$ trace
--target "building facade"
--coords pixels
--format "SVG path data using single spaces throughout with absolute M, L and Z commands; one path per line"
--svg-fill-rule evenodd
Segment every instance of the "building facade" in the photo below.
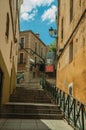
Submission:
M 67 93 L 68 93 L 77 99 L 86 104 L 86 0 L 59 0 L 58 15 L 58 47 L 57 56 L 58 54 L 57 61 L 57 73 L 56 84 L 59 88 Z
M 56 58 L 55 55 L 56 57 L 55 52 L 51 51 L 50 53 L 49 50 L 46 54 L 46 63 L 45 70 L 47 78 L 55 78 L 55 71 L 56 73 L 55 66 L 55 62 Z
M 40 40 L 39 35 L 40 34 L 35 34 L 31 31 L 22 31 L 24 32 L 20 32 L 20 44 L 19 48 L 18 61 L 18 74 L 24 74 L 24 78 L 25 82 L 29 82 L 33 79 L 40 77 L 43 71 L 42 72 L 43 66 L 40 68 L 41 63 L 42 65 L 46 63 L 44 63 L 45 61 L 45 57 L 47 48 L 45 44 Z
M 12 92 L 16 86 L 16 81 L 17 65 L 17 57 L 18 53 L 19 33 L 19 14 L 20 6 L 22 2 L 22 0 L 0 0 L 0 106 L 8 101 L 9 101 L 9 97 Z

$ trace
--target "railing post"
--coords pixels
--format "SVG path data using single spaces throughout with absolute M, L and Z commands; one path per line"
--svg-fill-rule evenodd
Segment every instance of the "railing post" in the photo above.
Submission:
M 61 89 L 60 91 L 60 109 L 61 107 Z
M 55 85 L 55 104 L 56 102 L 57 92 L 56 87 Z
M 68 124 L 70 124 L 70 96 L 68 94 Z
M 63 92 L 63 109 L 65 115 L 65 92 Z
M 74 127 L 76 127 L 76 100 L 74 98 Z
M 84 106 L 85 105 L 81 104 L 82 112 L 81 110 L 82 116 L 82 130 L 86 129 L 84 127 Z
M 57 89 L 57 92 L 56 101 L 59 106 L 59 91 L 58 93 L 59 89 Z

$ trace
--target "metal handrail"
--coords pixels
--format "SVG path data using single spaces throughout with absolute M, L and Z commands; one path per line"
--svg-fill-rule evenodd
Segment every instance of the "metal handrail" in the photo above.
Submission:
M 17 75 L 16 78 L 17 83 L 19 83 L 19 82 L 22 78 L 24 81 L 24 73 L 21 73 Z
M 72 125 L 72 127 L 76 130 L 85 130 L 85 119 L 86 121 L 85 117 L 86 119 L 85 115 L 86 113 L 85 109 L 86 105 L 82 103 L 70 95 L 66 93 L 58 88 L 55 87 L 55 84 L 53 85 L 47 81 L 44 81 L 44 83 L 42 85 L 44 89 L 48 92 L 50 96 L 54 99 L 55 103 L 59 105 L 62 112 L 63 112 L 64 116 L 64 117 L 68 122 L 68 124 Z

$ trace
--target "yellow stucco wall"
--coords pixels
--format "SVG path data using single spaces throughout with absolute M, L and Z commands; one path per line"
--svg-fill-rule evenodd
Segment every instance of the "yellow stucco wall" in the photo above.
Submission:
M 14 1 L 12 1 L 15 5 L 14 4 L 15 8 L 13 8 L 13 13 L 11 9 L 13 5 L 12 3 L 12 6 L 9 0 L 2 1 L 4 0 L 0 0 L 0 67 L 3 72 L 4 75 L 3 80 L 3 84 L 2 88 L 3 86 L 2 93 L 2 104 L 8 102 L 6 101 L 10 101 L 9 100 L 10 95 L 16 86 L 16 81 L 17 65 L 17 59 L 18 51 L 19 35 L 18 24 L 19 26 L 18 20 L 18 16 L 15 10 L 16 10 L 16 5 Z M 5 35 L 6 31 L 6 27 L 7 17 L 7 12 L 9 15 L 9 33 L 8 40 L 6 35 L 6 33 Z M 14 38 L 17 38 L 17 44 L 14 39 Z M 16 28 L 16 33 L 14 33 L 14 28 Z M 16 21 L 16 23 L 15 24 L 12 22 Z
M 69 7 L 69 2 L 68 0 L 66 1 L 62 0 L 60 4 L 60 11 L 58 33 L 58 47 L 59 49 L 63 47 L 65 47 L 64 46 L 69 38 L 70 38 L 70 39 L 67 44 L 67 45 L 64 50 L 62 54 L 57 62 L 57 69 L 56 86 L 58 87 L 62 90 L 68 93 L 69 93 L 69 85 L 72 84 L 73 88 L 73 96 L 77 99 L 86 104 L 86 12 L 84 13 L 83 13 L 85 10 L 86 1 L 84 0 L 81 1 L 81 7 L 78 0 L 74 1 L 73 16 L 73 18 L 71 22 L 69 22 L 70 12 L 69 10 L 68 12 L 70 5 Z M 69 56 L 69 47 L 72 40 L 73 42 L 73 58 L 71 62 L 70 63 Z M 64 35 L 63 40 L 61 40 L 61 21 L 63 16 L 64 18 L 64 23 L 63 27 Z M 77 24 L 79 20 L 80 20 L 79 24 Z M 82 14 L 84 14 L 82 18 L 81 16 L 82 16 Z M 75 26 L 77 28 L 74 30 Z M 65 12 L 62 11 L 65 9 Z M 81 21 L 80 18 L 80 16 L 81 17 Z M 66 8 L 67 7 L 69 8 Z M 71 35 L 71 38 L 70 37 Z
M 7 69 L 2 56 L 0 52 L 0 67 L 3 73 L 3 79 L 2 83 L 3 81 L 2 88 L 2 99 L 0 99 L 1 100 L 1 104 L 2 104 L 8 101 L 9 100 L 9 96 L 10 92 L 9 94 L 10 90 L 10 86 L 9 88 L 10 84 L 10 77 Z
M 11 77 L 9 74 L 6 66 L 3 58 L 0 52 L 0 67 L 3 73 L 2 87 L 1 85 L 2 89 L 2 99 L 0 99 L 1 100 L 1 104 L 3 104 L 9 101 L 10 93 L 11 95 L 16 86 L 16 73 L 14 65 L 13 64 L 12 71 Z

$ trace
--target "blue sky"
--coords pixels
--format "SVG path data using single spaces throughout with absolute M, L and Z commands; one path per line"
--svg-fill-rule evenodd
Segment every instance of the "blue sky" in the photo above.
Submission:
M 56 25 L 55 21 L 57 9 L 57 5 L 56 1 L 58 0 L 23 0 L 23 3 L 21 7 L 20 20 L 20 30 L 22 31 L 27 30 L 31 30 L 35 33 L 39 33 L 40 34 L 40 38 L 44 43 L 48 45 L 54 41 L 54 39 L 49 36 L 49 29 L 51 26 L 55 29 L 56 29 Z

